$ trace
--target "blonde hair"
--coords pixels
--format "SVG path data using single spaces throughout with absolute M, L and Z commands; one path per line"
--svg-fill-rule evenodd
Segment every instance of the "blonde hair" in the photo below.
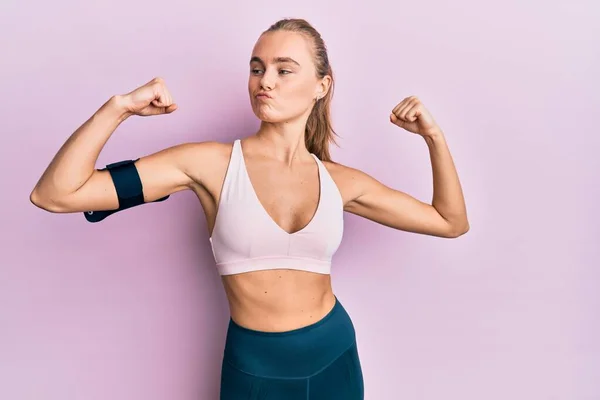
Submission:
M 334 86 L 333 73 L 329 60 L 326 46 L 319 32 L 309 23 L 303 19 L 282 19 L 270 26 L 264 33 L 276 31 L 284 31 L 297 32 L 303 34 L 311 40 L 313 46 L 314 62 L 318 78 L 322 78 L 328 75 L 331 77 L 331 84 L 329 89 L 323 98 L 317 99 L 307 121 L 305 132 L 305 145 L 309 152 L 314 153 L 321 161 L 331 161 L 329 149 L 329 143 L 337 144 L 335 140 L 336 133 L 333 129 L 331 121 L 331 113 L 330 109 Z

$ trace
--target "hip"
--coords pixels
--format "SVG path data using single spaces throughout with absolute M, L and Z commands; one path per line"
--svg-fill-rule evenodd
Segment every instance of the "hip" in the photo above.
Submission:
M 240 325 L 230 318 L 228 327 L 223 362 L 239 370 L 251 375 L 274 378 L 305 378 L 317 374 L 350 349 L 356 346 L 356 335 L 353 323 L 348 313 L 338 299 L 334 295 L 334 305 L 324 316 L 315 322 L 299 328 L 276 332 L 261 331 L 247 328 Z

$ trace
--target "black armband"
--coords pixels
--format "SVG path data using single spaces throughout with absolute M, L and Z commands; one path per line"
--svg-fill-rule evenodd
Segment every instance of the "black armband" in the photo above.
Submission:
M 84 216 L 88 222 L 99 222 L 110 215 L 126 209 L 145 204 L 144 199 L 142 183 L 136 167 L 134 163 L 140 158 L 133 160 L 126 160 L 106 165 L 105 169 L 109 171 L 117 193 L 119 204 L 119 208 L 115 210 L 89 211 L 84 212 Z M 168 199 L 168 195 L 151 202 L 159 202 Z

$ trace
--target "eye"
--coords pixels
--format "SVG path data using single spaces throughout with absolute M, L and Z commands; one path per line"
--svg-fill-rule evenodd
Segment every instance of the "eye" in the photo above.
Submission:
M 262 70 L 254 68 L 255 69 L 251 69 L 251 73 L 256 75 L 261 73 L 262 71 Z
M 291 73 L 291 71 L 285 70 L 280 70 L 280 73 L 284 75 L 286 75 L 290 73 Z

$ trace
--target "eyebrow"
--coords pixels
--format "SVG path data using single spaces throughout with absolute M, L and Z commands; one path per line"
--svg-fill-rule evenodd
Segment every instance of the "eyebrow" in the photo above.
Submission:
M 301 66 L 298 62 L 293 59 L 289 57 L 276 57 L 272 59 L 274 63 L 292 63 L 298 65 L 296 66 Z M 264 65 L 265 65 L 264 61 L 259 57 L 255 56 L 253 56 L 250 61 L 250 63 L 254 62 L 258 62 Z

